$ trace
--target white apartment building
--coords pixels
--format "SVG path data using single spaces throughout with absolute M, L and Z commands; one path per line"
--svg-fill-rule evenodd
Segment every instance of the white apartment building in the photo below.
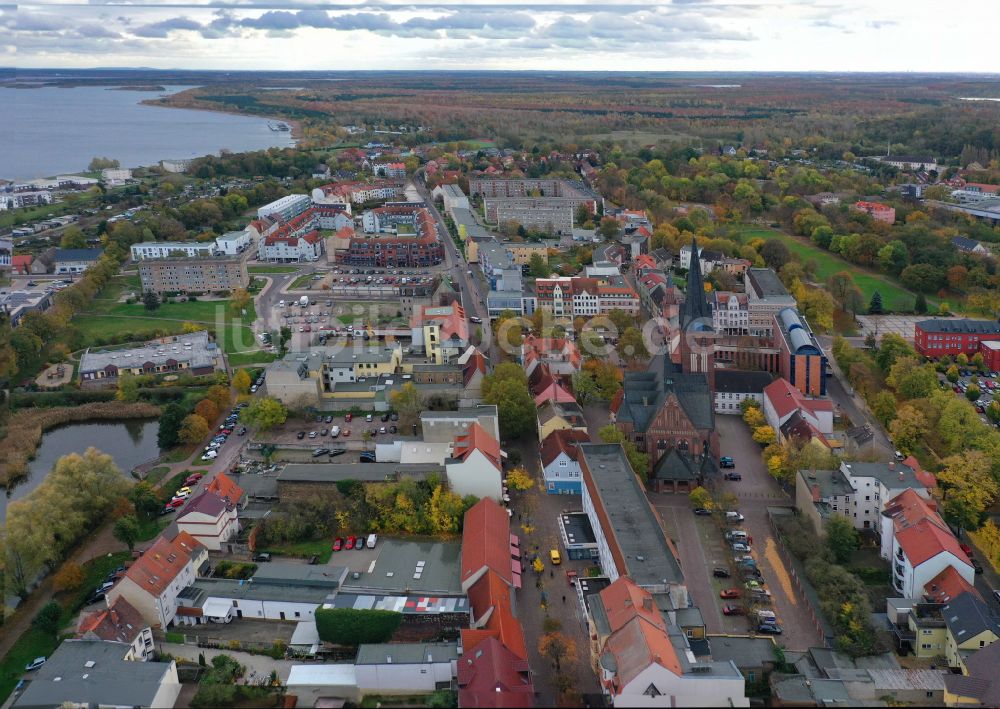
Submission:
M 208 257 L 214 255 L 216 250 L 215 242 L 144 242 L 131 245 L 131 257 L 133 261 L 139 261 L 147 259 L 161 259 L 174 256 L 199 257 Z
M 713 316 L 713 325 L 716 332 L 727 335 L 747 335 L 749 331 L 749 314 L 748 299 L 747 294 L 718 291 L 714 291 L 710 300 Z
M 284 223 L 303 212 L 311 206 L 311 200 L 308 195 L 300 194 L 291 194 L 283 197 L 259 208 L 257 211 L 258 218 L 263 218 L 274 215 Z

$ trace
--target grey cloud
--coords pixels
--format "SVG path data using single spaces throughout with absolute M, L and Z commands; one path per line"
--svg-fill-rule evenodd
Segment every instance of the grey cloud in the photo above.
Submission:
M 529 14 L 522 12 L 503 13 L 499 12 L 482 12 L 477 10 L 467 9 L 449 15 L 433 18 L 415 17 L 403 23 L 403 27 L 432 30 L 447 30 L 458 29 L 462 30 L 503 29 L 529 30 L 535 27 L 535 21 Z
M 240 24 L 245 27 L 268 30 L 290 30 L 300 27 L 301 23 L 297 13 L 282 11 L 269 11 L 256 18 L 247 18 L 242 20 Z
M 166 38 L 171 31 L 184 30 L 188 30 L 197 31 L 202 29 L 202 25 L 196 21 L 186 18 L 180 17 L 165 20 L 145 25 L 130 31 L 137 36 L 147 38 Z
M 15 30 L 19 32 L 45 32 L 58 31 L 68 27 L 72 24 L 66 19 L 48 15 L 33 15 L 22 11 L 13 16 L 14 20 L 13 25 Z
M 98 39 L 99 38 L 120 38 L 120 34 L 104 26 L 95 24 L 87 24 L 76 28 L 75 33 L 81 37 Z

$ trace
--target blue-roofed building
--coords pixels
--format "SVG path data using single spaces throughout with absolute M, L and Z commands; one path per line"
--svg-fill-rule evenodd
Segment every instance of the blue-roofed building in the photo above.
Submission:
M 827 358 L 806 321 L 795 308 L 784 308 L 775 315 L 774 325 L 779 351 L 779 359 L 780 375 L 791 383 L 797 389 L 804 394 L 814 396 L 826 396 L 826 376 Z

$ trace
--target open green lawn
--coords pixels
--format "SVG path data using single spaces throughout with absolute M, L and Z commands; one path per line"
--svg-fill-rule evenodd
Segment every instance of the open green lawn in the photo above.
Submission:
M 258 265 L 248 266 L 248 272 L 256 274 L 289 273 L 295 272 L 300 269 L 296 266 L 290 265 L 269 264 L 265 265 Z
M 148 339 L 154 331 L 161 330 L 168 334 L 181 334 L 185 322 L 193 322 L 213 332 L 226 352 L 234 352 L 256 345 L 251 325 L 257 316 L 252 303 L 248 306 L 246 316 L 234 315 L 227 301 L 198 301 L 178 303 L 165 303 L 153 311 L 149 311 L 140 303 L 130 304 L 117 302 L 110 298 L 95 300 L 97 314 L 79 315 L 72 322 L 91 345 L 109 338 L 128 335 L 130 340 L 137 341 Z M 118 284 L 118 288 L 124 288 L 124 284 Z M 108 292 L 107 287 L 101 296 Z
M 305 274 L 294 279 L 288 289 L 304 289 L 315 283 L 319 283 L 319 280 L 314 280 L 314 274 Z
M 813 260 L 817 265 L 815 280 L 825 284 L 831 275 L 843 271 L 851 273 L 855 283 L 862 292 L 866 306 L 876 289 L 881 293 L 886 311 L 912 311 L 916 296 L 889 277 L 863 269 L 802 239 L 770 229 L 754 227 L 740 227 L 736 232 L 745 239 L 760 238 L 768 240 L 776 238 L 784 242 L 792 253 L 797 255 L 804 261 Z M 928 298 L 929 303 L 934 299 Z
M 261 350 L 256 351 L 232 353 L 228 355 L 228 360 L 231 367 L 238 367 L 250 364 L 265 364 L 274 361 L 278 356 L 274 353 L 268 352 Z

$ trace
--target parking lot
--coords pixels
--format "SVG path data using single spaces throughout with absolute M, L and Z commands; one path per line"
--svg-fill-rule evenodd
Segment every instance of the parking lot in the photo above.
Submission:
M 982 422 L 989 425 L 991 423 L 985 415 L 986 408 L 996 399 L 1000 399 L 1000 372 L 991 372 L 987 374 L 978 373 L 970 368 L 961 368 L 959 379 L 953 383 L 948 380 L 945 374 L 938 374 L 940 386 L 952 389 L 957 397 L 967 398 L 966 392 L 975 379 L 981 391 L 979 398 L 972 402 Z

